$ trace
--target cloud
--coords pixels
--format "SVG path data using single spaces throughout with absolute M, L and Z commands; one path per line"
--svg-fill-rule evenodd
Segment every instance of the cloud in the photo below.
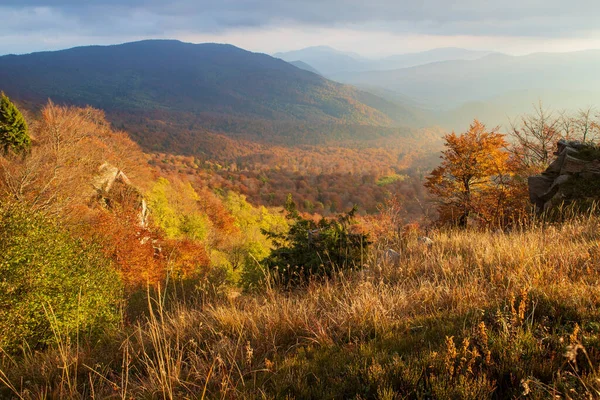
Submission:
M 154 0 L 3 0 L 0 7 L 3 23 L 0 27 L 0 47 L 7 37 L 45 36 L 57 40 L 61 37 L 106 38 L 124 39 L 134 37 L 177 37 L 182 34 L 223 35 L 236 31 L 260 31 L 295 28 L 299 30 L 335 29 L 361 32 L 386 32 L 398 35 L 501 37 L 562 38 L 584 38 L 598 32 L 596 16 L 600 14 L 600 3 L 596 0 L 573 0 L 567 3 L 563 0 L 508 0 L 491 2 L 483 0 L 241 0 L 176 0 L 167 2 Z
M 93 27 L 129 31 L 127 24 L 116 25 L 116 23 L 132 19 L 136 21 L 141 17 L 165 29 L 193 28 L 199 31 L 216 31 L 234 28 L 280 25 L 288 23 L 318 26 L 376 25 L 387 29 L 429 34 L 491 34 L 498 33 L 520 35 L 561 35 L 583 30 L 596 28 L 600 5 L 597 0 L 574 0 L 567 3 L 563 0 L 507 0 L 494 2 L 478 0 L 301 0 L 175 0 L 170 2 L 151 0 L 59 0 L 50 2 L 42 0 L 3 0 L 3 11 L 12 9 L 23 11 L 21 17 L 28 15 L 37 21 L 39 10 L 47 10 L 47 15 L 59 15 Z

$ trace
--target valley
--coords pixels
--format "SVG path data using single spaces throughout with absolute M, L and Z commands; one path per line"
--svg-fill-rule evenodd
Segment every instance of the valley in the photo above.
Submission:
M 417 128 L 418 114 L 391 101 L 326 79 L 266 55 L 251 53 L 235 47 L 215 44 L 195 45 L 172 41 L 146 41 L 115 46 L 79 48 L 57 52 L 0 57 L 0 81 L 4 90 L 34 112 L 50 98 L 55 102 L 76 105 L 89 105 L 103 109 L 112 125 L 127 132 L 147 152 L 164 154 L 156 165 L 208 177 L 212 190 L 234 189 L 258 205 L 281 206 L 288 193 L 297 194 L 300 210 L 330 215 L 356 205 L 364 212 L 374 213 L 391 192 L 404 191 L 411 202 L 422 200 L 423 193 L 417 181 L 436 162 L 434 154 L 441 146 L 441 130 L 434 128 Z M 377 184 L 381 179 L 396 175 L 406 177 L 387 186 Z M 192 170 L 179 164 L 180 156 L 192 158 Z M 300 187 L 312 188 L 301 192 Z

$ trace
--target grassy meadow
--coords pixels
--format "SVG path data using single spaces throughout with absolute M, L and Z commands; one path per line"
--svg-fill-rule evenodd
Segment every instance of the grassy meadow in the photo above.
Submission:
M 289 290 L 278 284 L 277 276 L 268 277 L 264 288 L 244 294 L 224 287 L 205 288 L 202 295 L 186 297 L 185 291 L 172 289 L 145 297 L 145 317 L 93 337 L 81 332 L 53 331 L 55 342 L 42 350 L 23 349 L 18 355 L 0 357 L 0 398 L 26 399 L 146 398 L 151 399 L 374 399 L 597 398 L 600 394 L 600 245 L 599 218 L 593 214 L 556 225 L 542 224 L 514 231 L 441 230 L 430 233 L 434 245 L 427 247 L 411 236 L 374 245 L 363 270 L 341 272 L 326 281 L 314 281 L 305 288 Z M 399 248 L 400 260 L 395 266 L 380 260 L 386 248 Z

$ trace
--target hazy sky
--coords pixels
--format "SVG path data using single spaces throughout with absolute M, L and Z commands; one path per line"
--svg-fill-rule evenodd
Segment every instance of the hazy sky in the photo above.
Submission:
M 0 54 L 59 49 L 88 44 L 112 44 L 148 38 L 171 38 L 194 42 L 219 42 L 230 43 L 250 50 L 270 53 L 317 45 L 325 45 L 370 56 L 376 56 L 423 50 L 439 47 L 461 47 L 521 54 L 538 51 L 564 51 L 600 48 L 600 25 L 596 19 L 600 14 L 600 1 L 594 0 L 427 0 L 190 0 L 0 0 Z

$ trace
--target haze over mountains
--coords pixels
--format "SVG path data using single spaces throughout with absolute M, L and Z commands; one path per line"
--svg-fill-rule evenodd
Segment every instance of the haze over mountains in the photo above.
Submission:
M 527 89 L 550 90 L 588 90 L 595 91 L 600 89 L 600 78 L 597 73 L 597 68 L 600 62 L 600 51 L 586 51 L 573 53 L 542 53 L 523 56 L 511 56 L 499 54 L 493 54 L 474 60 L 462 60 L 435 62 L 414 67 L 384 71 L 372 71 L 349 73 L 341 73 L 333 75 L 334 79 L 355 85 L 380 87 L 442 107 L 449 108 L 467 102 L 499 96 L 508 92 Z
M 319 47 L 305 49 L 293 52 L 275 54 L 283 59 L 296 58 L 316 68 L 332 80 L 350 84 L 405 106 L 423 110 L 421 115 L 432 124 L 438 124 L 448 129 L 463 130 L 475 116 L 491 125 L 508 125 L 510 120 L 532 110 L 532 105 L 541 102 L 547 107 L 557 110 L 574 110 L 595 105 L 600 95 L 600 79 L 596 71 L 600 63 L 600 49 L 568 53 L 538 53 L 522 56 L 512 56 L 498 53 L 450 48 L 390 57 L 379 60 L 369 60 L 354 54 L 342 53 L 332 49 Z
M 375 70 L 389 70 L 410 67 L 434 62 L 450 60 L 471 60 L 479 58 L 492 53 L 488 51 L 477 51 L 458 48 L 444 48 L 434 49 L 422 52 L 402 54 L 375 59 L 366 58 L 354 53 L 344 52 L 325 46 L 316 46 L 293 51 L 276 53 L 272 56 L 289 62 L 302 61 L 326 76 L 333 76 L 345 72 L 357 72 Z

